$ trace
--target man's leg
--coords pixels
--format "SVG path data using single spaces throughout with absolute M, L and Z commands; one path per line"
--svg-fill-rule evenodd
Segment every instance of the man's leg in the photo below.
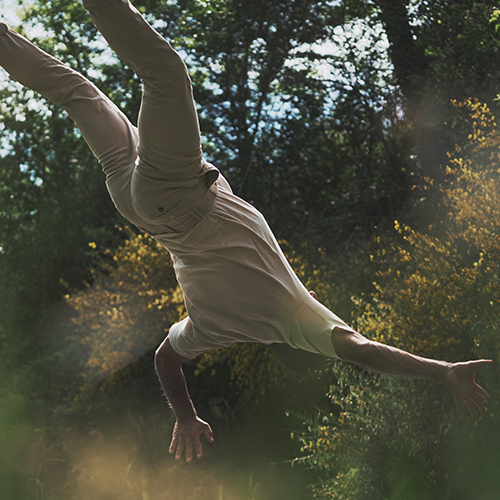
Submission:
M 83 6 L 88 10 L 95 25 L 121 60 L 134 70 L 143 83 L 143 97 L 139 120 L 139 156 L 146 168 L 153 167 L 151 174 L 157 176 L 155 180 L 181 181 L 199 175 L 202 155 L 198 119 L 192 95 L 191 83 L 184 62 L 165 39 L 153 29 L 127 0 L 83 0 Z
M 5 23 L 0 23 L 0 65 L 17 81 L 63 107 L 78 127 L 87 143 L 101 164 L 108 180 L 126 168 L 132 168 L 137 154 L 137 131 L 121 111 L 100 91 L 84 77 L 37 47 L 17 33 L 9 29 Z

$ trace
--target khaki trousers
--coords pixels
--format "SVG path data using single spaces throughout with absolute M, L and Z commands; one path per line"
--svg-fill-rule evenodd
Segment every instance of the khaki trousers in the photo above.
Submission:
M 191 83 L 184 62 L 165 39 L 154 30 L 127 0 L 83 0 L 83 5 L 89 12 L 94 23 L 120 59 L 135 71 L 143 85 L 142 97 L 137 129 L 112 101 L 82 75 L 38 48 L 0 22 L 0 65 L 17 81 L 63 107 L 75 123 L 105 172 L 108 189 L 117 207 L 124 216 L 140 227 L 152 233 L 181 232 L 196 224 L 210 208 L 209 188 L 217 179 L 219 172 L 202 158 L 198 119 L 193 99 Z M 190 215 L 194 208 L 194 218 Z

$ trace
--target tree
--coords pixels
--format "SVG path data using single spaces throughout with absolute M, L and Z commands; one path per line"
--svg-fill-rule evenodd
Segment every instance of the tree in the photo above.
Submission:
M 391 100 L 392 87 L 384 88 L 384 84 L 391 81 L 388 69 L 380 60 L 385 58 L 381 30 L 367 25 L 362 33 L 355 34 L 356 27 L 348 26 L 338 35 L 345 20 L 345 10 L 328 2 L 268 2 L 264 9 L 257 3 L 247 4 L 235 1 L 214 2 L 181 2 L 159 9 L 153 1 L 145 6 L 159 30 L 185 55 L 192 75 L 207 155 L 228 178 L 234 190 L 261 209 L 279 236 L 294 244 L 298 243 L 298 234 L 313 239 L 322 234 L 319 244 L 327 243 L 332 247 L 352 238 L 352 226 L 357 234 L 373 228 L 386 210 L 398 212 L 407 196 L 407 166 L 409 158 L 401 151 L 400 137 L 392 132 L 397 122 L 383 112 L 383 103 Z M 363 55 L 357 46 L 362 38 L 374 45 Z M 321 48 L 326 42 L 336 47 L 337 53 L 324 55 Z M 325 69 L 330 66 L 330 78 L 324 78 Z M 284 202 L 290 208 L 283 211 Z M 351 227 L 347 235 L 345 226 Z
M 491 106 L 497 93 L 498 71 L 491 63 L 500 49 L 500 40 L 492 22 L 494 7 L 487 1 L 429 2 L 425 0 L 416 2 L 376 0 L 375 5 L 389 41 L 389 54 L 394 67 L 394 75 L 404 98 L 404 104 L 409 122 L 413 128 L 412 141 L 419 158 L 419 172 L 435 177 L 439 174 L 439 167 L 446 163 L 446 152 L 465 138 L 464 134 L 467 127 L 463 115 L 459 121 L 456 111 L 451 105 L 451 99 L 463 100 L 473 96 Z M 374 4 L 370 2 L 364 2 L 362 12 Z M 356 6 L 359 2 L 347 2 Z
M 6 152 L 1 158 L 0 191 L 2 211 L 0 216 L 2 253 L 0 257 L 0 270 L 3 287 L 1 318 L 9 330 L 23 330 L 25 341 L 41 347 L 44 340 L 33 329 L 50 305 L 57 301 L 66 290 L 61 280 L 76 286 L 87 278 L 87 268 L 94 258 L 88 250 L 88 242 L 96 240 L 107 245 L 116 244 L 117 236 L 114 228 L 119 219 L 104 186 L 102 173 L 78 132 L 61 108 L 10 82 L 2 91 L 2 137 Z M 63 50 L 52 50 L 57 44 L 57 39 L 33 40 L 40 46 L 78 67 L 85 67 L 89 51 L 79 51 L 71 32 L 59 29 L 59 25 L 55 22 L 46 26 L 66 38 Z M 69 10 L 63 11 L 67 16 L 73 12 Z

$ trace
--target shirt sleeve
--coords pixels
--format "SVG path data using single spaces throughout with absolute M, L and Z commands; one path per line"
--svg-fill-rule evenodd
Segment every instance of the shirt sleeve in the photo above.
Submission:
M 212 349 L 219 349 L 230 346 L 234 341 L 222 343 L 196 330 L 189 317 L 188 317 L 170 327 L 168 338 L 173 349 L 180 355 L 190 360 Z

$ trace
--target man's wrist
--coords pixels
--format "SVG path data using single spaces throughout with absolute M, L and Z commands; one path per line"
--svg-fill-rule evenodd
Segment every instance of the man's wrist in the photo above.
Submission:
M 181 416 L 176 414 L 176 419 L 178 423 L 183 424 L 187 423 L 192 420 L 195 420 L 197 417 L 197 413 L 195 412 L 192 413 L 187 415 L 183 415 Z
M 431 379 L 437 383 L 446 384 L 446 381 L 447 375 L 453 364 L 448 362 L 440 361 L 434 377 Z
M 177 407 L 172 406 L 177 422 L 181 423 L 185 423 L 197 418 L 197 413 L 194 407 L 191 402 L 190 407 L 180 408 L 176 405 Z

